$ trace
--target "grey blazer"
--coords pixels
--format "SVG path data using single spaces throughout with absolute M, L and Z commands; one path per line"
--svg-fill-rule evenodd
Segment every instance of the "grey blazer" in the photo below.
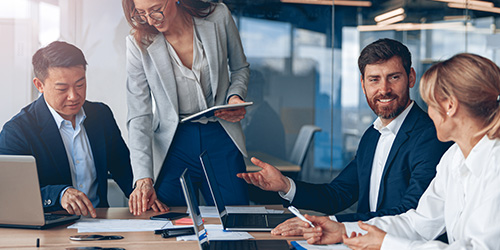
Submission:
M 128 145 L 131 153 L 131 160 L 134 176 L 134 182 L 143 178 L 156 178 L 169 149 L 179 122 L 177 89 L 170 57 L 163 34 L 159 32 L 148 47 L 142 50 L 131 35 L 126 38 L 127 52 L 127 96 L 128 110 L 127 125 L 129 137 Z M 249 74 L 249 65 L 244 54 L 237 28 L 227 7 L 223 4 L 216 4 L 214 12 L 205 18 L 194 18 L 195 29 L 203 45 L 209 65 L 212 91 L 215 99 L 215 105 L 225 104 L 229 96 L 236 94 L 243 98 L 246 97 Z M 220 123 L 242 153 L 246 158 L 245 140 L 240 123 L 233 123 L 219 119 Z

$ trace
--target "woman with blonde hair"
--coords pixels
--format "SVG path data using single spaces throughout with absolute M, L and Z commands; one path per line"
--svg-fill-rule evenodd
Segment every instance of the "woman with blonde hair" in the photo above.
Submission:
M 436 127 L 438 139 L 442 141 L 454 141 L 455 143 L 443 156 L 437 167 L 437 174 L 419 201 L 417 208 L 400 215 L 375 218 L 365 222 L 340 224 L 318 217 L 308 216 L 318 227 L 308 229 L 304 235 L 310 244 L 321 244 L 342 241 L 352 249 L 412 249 L 416 248 L 435 249 L 500 249 L 499 239 L 500 235 L 500 101 L 500 68 L 488 59 L 474 54 L 462 53 L 434 65 L 424 73 L 420 83 L 420 92 L 424 100 L 428 105 L 428 112 Z M 433 240 L 446 231 L 449 244 Z
M 125 17 L 132 28 L 131 35 L 126 38 L 127 52 L 127 90 L 129 146 L 134 177 L 135 188 L 130 197 L 129 206 L 132 213 L 137 216 L 151 207 L 156 211 L 169 209 L 165 206 L 186 206 L 178 178 L 187 167 L 196 187 L 201 190 L 207 204 L 214 204 L 198 157 L 204 150 L 210 154 L 225 202 L 229 205 L 241 205 L 248 204 L 247 186 L 245 182 L 236 177 L 237 173 L 244 172 L 246 168 L 243 158 L 246 153 L 244 138 L 240 123 L 246 112 L 244 108 L 233 110 L 217 111 L 214 117 L 205 117 L 188 122 L 180 123 L 181 119 L 216 105 L 242 103 L 246 95 L 249 76 L 249 65 L 244 54 L 238 31 L 228 8 L 222 3 L 215 3 L 199 0 L 122 0 Z

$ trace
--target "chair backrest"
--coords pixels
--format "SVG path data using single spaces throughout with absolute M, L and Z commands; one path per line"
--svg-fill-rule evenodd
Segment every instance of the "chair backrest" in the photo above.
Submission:
M 314 125 L 303 125 L 300 130 L 289 158 L 289 161 L 302 167 L 308 151 L 311 142 L 313 138 L 315 132 L 321 131 L 321 128 Z

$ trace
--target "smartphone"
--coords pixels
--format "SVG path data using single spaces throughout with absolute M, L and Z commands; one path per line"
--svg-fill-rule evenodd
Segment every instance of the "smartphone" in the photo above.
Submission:
M 171 212 L 163 214 L 162 214 L 150 217 L 150 219 L 155 220 L 174 220 L 189 216 L 189 214 L 187 213 L 182 213 Z
M 90 234 L 92 235 L 74 235 L 70 236 L 70 240 L 79 241 L 87 241 L 106 240 L 117 240 L 125 238 L 123 236 L 115 235 L 109 235 L 103 236 L 105 235 Z
M 164 229 L 161 235 L 164 238 L 176 237 L 178 236 L 191 235 L 195 234 L 194 229 L 193 227 L 189 227 L 187 228 L 176 228 Z

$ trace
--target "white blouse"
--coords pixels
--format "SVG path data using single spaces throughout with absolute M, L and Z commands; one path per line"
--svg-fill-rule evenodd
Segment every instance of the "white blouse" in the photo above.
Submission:
M 453 145 L 443 156 L 437 167 L 437 174 L 419 201 L 417 208 L 400 215 L 380 217 L 371 219 L 368 223 L 376 226 L 387 232 L 382 245 L 381 249 L 500 249 L 500 139 L 490 140 L 486 135 L 474 147 L 466 159 L 457 144 Z M 444 232 L 448 235 L 449 245 L 438 241 L 431 241 Z M 354 223 L 345 223 L 349 235 L 357 225 Z

